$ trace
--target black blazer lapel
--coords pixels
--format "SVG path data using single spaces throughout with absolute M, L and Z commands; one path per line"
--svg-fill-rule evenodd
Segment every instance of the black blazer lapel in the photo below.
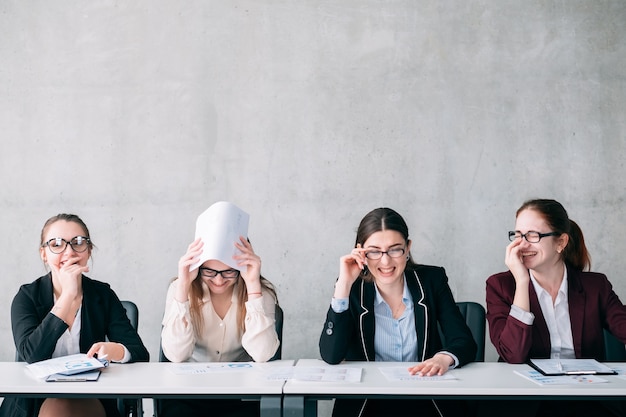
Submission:
M 375 329 L 374 301 L 375 297 L 375 292 L 374 283 L 362 281 L 361 284 L 361 310 L 359 313 L 359 336 L 364 350 L 365 360 L 370 361 L 375 361 L 374 339 Z

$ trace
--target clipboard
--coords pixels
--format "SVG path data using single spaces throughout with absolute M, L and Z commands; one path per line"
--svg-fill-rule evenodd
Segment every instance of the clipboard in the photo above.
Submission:
M 615 375 L 618 373 L 606 365 L 594 359 L 530 359 L 529 365 L 541 373 L 546 376 L 575 375 Z
M 97 381 L 101 373 L 101 370 L 95 370 L 70 375 L 62 374 L 58 373 L 50 375 L 46 378 L 46 382 L 84 382 Z

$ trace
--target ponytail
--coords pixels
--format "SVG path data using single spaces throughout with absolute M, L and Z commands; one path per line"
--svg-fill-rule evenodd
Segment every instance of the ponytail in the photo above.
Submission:
M 569 220 L 570 225 L 568 234 L 569 236 L 569 242 L 564 250 L 563 255 L 564 260 L 576 269 L 580 271 L 586 270 L 590 270 L 591 266 L 591 259 L 586 247 L 582 231 L 575 221 Z

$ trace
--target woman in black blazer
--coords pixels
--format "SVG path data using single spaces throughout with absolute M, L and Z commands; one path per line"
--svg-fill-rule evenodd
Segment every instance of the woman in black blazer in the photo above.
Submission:
M 82 274 L 89 271 L 87 264 L 93 247 L 87 227 L 78 216 L 70 214 L 60 214 L 51 218 L 45 223 L 41 235 L 40 255 L 44 263 L 50 270 L 48 274 L 20 288 L 12 303 L 11 312 L 13 335 L 19 359 L 30 363 L 80 352 L 117 362 L 149 361 L 149 354 L 136 331 L 132 326 L 119 299 L 108 284 L 90 279 Z M 119 415 L 114 399 L 59 399 L 51 398 L 43 400 L 20 398 L 5 398 L 0 408 L 0 416 L 25 417 L 60 415 L 113 416 Z
M 354 250 L 340 259 L 340 272 L 336 284 L 333 298 L 320 339 L 320 354 L 327 363 L 336 364 L 344 360 L 361 361 L 400 361 L 418 363 L 408 368 L 407 373 L 431 376 L 444 374 L 449 368 L 462 366 L 474 359 L 477 347 L 451 293 L 444 268 L 414 264 L 410 254 L 411 243 L 406 223 L 398 213 L 388 208 L 380 208 L 368 213 L 359 224 Z M 336 400 L 332 415 L 341 417 L 364 416 L 387 416 L 392 409 L 394 414 L 432 416 L 467 415 L 463 403 L 448 401 L 374 400 Z M 440 338 L 438 323 L 445 337 L 445 346 Z

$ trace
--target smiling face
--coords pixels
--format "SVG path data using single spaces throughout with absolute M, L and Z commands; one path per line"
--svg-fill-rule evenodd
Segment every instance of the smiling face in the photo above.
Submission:
M 48 247 L 40 247 L 40 255 L 43 261 L 47 265 L 54 266 L 59 269 L 68 262 L 75 263 L 82 266 L 86 265 L 91 254 L 91 248 L 83 252 L 79 253 L 73 250 L 69 243 L 63 252 L 57 254 L 52 252 Z M 52 239 L 59 238 L 64 239 L 67 243 L 77 236 L 83 236 L 88 237 L 88 232 L 79 224 L 75 222 L 63 220 L 59 220 L 47 225 L 42 234 L 42 244 Z
M 526 268 L 540 272 L 544 272 L 562 262 L 562 257 L 561 253 L 567 244 L 568 238 L 568 234 L 563 234 L 559 236 L 551 236 L 543 237 L 538 243 L 529 243 L 526 239 L 522 239 L 520 245 L 520 252 L 522 256 L 522 260 Z M 525 234 L 530 231 L 542 233 L 548 233 L 553 231 L 547 221 L 538 211 L 531 209 L 524 209 L 517 215 L 515 226 L 515 230 Z
M 393 258 L 386 253 L 378 260 L 367 259 L 368 268 L 374 279 L 378 285 L 390 285 L 401 281 L 407 262 L 411 242 L 405 240 L 401 233 L 393 230 L 384 230 L 373 233 L 364 243 L 363 247 L 370 250 L 387 252 L 391 249 L 404 249 L 404 255 Z
M 231 294 L 236 283 L 239 278 L 232 278 L 226 279 L 220 274 L 212 278 L 209 278 L 202 276 L 202 279 L 207 285 L 212 294 L 220 295 L 225 294 Z M 231 269 L 231 267 L 217 260 L 208 260 L 202 264 L 202 267 L 220 271 Z

